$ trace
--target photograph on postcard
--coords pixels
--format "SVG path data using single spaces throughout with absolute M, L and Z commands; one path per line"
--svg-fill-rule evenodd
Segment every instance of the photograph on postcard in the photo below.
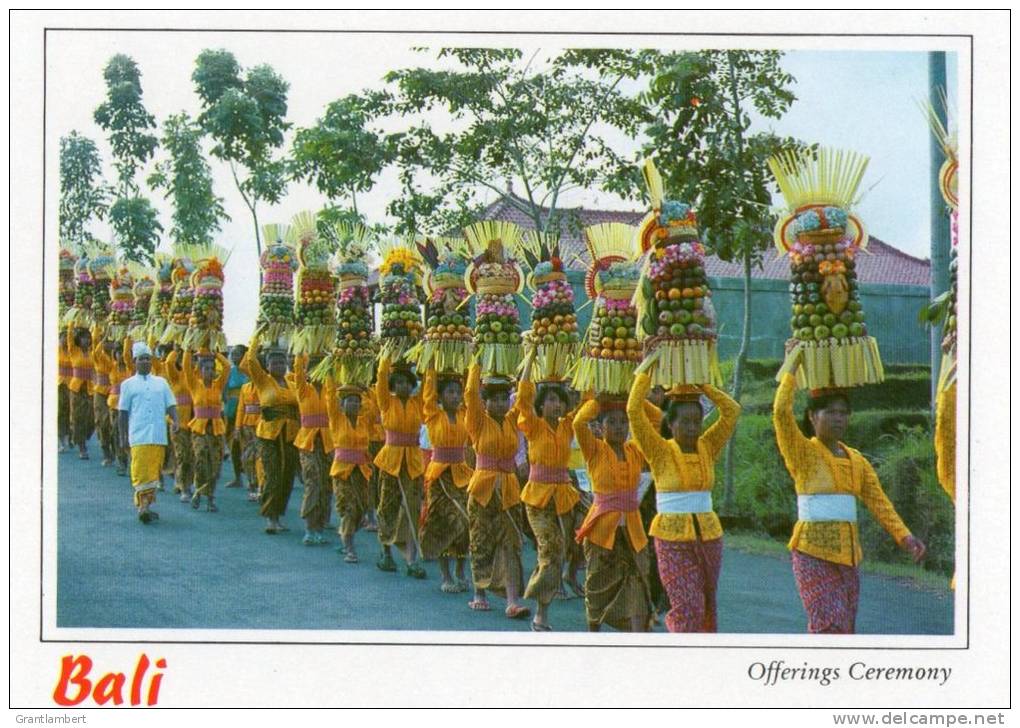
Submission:
M 957 200 L 967 178 L 970 46 L 962 37 L 899 39 L 657 36 L 610 36 L 66 29 L 45 32 L 45 344 L 44 453 L 42 637 L 243 641 L 516 643 L 674 645 L 960 646 L 966 643 L 969 213 Z

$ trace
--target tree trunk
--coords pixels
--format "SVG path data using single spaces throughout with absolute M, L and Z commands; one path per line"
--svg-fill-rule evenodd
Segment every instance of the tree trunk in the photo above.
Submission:
M 743 374 L 749 351 L 751 336 L 751 255 L 750 249 L 745 249 L 743 256 L 743 306 L 744 304 L 741 342 L 734 368 L 731 395 L 733 399 L 739 402 L 741 395 Z M 727 446 L 724 468 L 724 492 L 723 511 L 732 512 L 734 489 L 735 430 Z
M 744 241 L 742 254 L 743 270 L 743 299 L 744 307 L 741 343 L 734 368 L 731 396 L 739 403 L 742 387 L 742 380 L 751 338 L 751 240 Z M 733 141 L 735 156 L 734 165 L 738 173 L 738 178 L 742 179 L 743 142 L 740 115 L 741 108 L 733 55 L 730 51 L 727 55 L 731 97 L 733 108 Z M 724 488 L 723 511 L 728 513 L 732 511 L 734 496 L 734 471 L 736 428 L 728 442 L 724 470 Z
M 255 230 L 255 234 L 257 253 L 258 258 L 260 262 L 262 251 L 260 233 L 255 201 L 254 200 L 248 205 L 252 216 Z M 259 277 L 260 291 L 262 286 L 263 278 L 261 265 L 259 265 Z

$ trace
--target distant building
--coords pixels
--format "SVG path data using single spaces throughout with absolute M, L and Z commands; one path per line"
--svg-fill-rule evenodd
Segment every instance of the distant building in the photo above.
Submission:
M 867 249 L 857 258 L 857 271 L 869 332 L 878 340 L 884 361 L 888 363 L 929 363 L 929 332 L 917 321 L 917 313 L 929 301 L 930 261 L 909 255 L 871 235 Z M 791 315 L 788 295 L 789 261 L 770 249 L 760 265 L 752 268 L 752 339 L 750 357 L 755 358 L 781 358 Z M 707 257 L 705 266 L 713 291 L 714 304 L 720 319 L 719 333 L 720 355 L 724 358 L 734 356 L 739 348 L 743 311 L 742 263 L 724 261 L 713 255 Z M 561 209 L 557 214 L 571 222 L 562 233 L 560 245 L 565 263 L 579 272 L 569 274 L 580 301 L 585 299 L 581 274 L 589 258 L 582 236 L 582 228 L 601 223 L 616 222 L 637 225 L 646 213 L 582 208 Z M 511 221 L 526 229 L 534 229 L 534 221 L 504 197 L 489 206 L 479 218 Z M 585 327 L 591 311 L 589 306 L 579 314 Z M 543 207 L 542 218 L 547 219 L 549 211 Z

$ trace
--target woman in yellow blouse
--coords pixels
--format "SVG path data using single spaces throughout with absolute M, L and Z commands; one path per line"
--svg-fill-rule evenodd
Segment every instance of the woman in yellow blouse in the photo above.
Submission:
M 343 543 L 344 561 L 348 563 L 359 563 L 354 538 L 371 504 L 369 484 L 373 474 L 372 460 L 369 452 L 370 432 L 374 416 L 364 404 L 370 397 L 358 387 L 345 385 L 338 388 L 329 378 L 324 386 L 333 448 L 333 458 L 330 473 L 339 525 L 338 531 Z
M 918 561 L 924 556 L 924 544 L 910 534 L 886 496 L 872 466 L 860 453 L 841 442 L 849 422 L 850 408 L 846 392 L 838 390 L 813 392 L 805 415 L 806 429 L 815 435 L 809 439 L 799 429 L 793 411 L 793 399 L 796 383 L 795 375 L 785 374 L 775 396 L 773 418 L 778 447 L 793 480 L 798 498 L 798 518 L 789 545 L 794 575 L 808 618 L 808 631 L 814 633 L 853 633 L 859 596 L 858 566 L 862 556 L 858 531 L 856 499 L 860 499 L 898 544 Z
M 94 430 L 92 389 L 94 377 L 92 358 L 92 336 L 88 329 L 69 327 L 67 333 L 67 346 L 71 367 L 71 376 L 68 382 L 71 408 L 70 413 L 71 435 L 72 444 L 79 449 L 79 459 L 89 460 L 87 443 Z
M 715 462 L 734 430 L 741 406 L 714 386 L 705 385 L 691 393 L 670 399 L 658 430 L 653 426 L 646 401 L 651 382 L 649 375 L 638 371 L 626 407 L 634 438 L 650 465 L 656 489 L 657 514 L 651 523 L 650 534 L 654 537 L 659 576 L 670 603 L 665 625 L 670 632 L 714 632 L 717 628 L 715 595 L 721 566 L 723 542 L 720 522 L 712 507 L 711 495 Z M 702 434 L 704 416 L 699 393 L 705 394 L 719 410 L 719 418 Z
M 306 372 L 323 360 L 321 356 L 298 355 L 295 359 L 292 387 L 297 398 L 300 420 L 300 428 L 293 443 L 297 449 L 303 484 L 303 496 L 300 515 L 306 521 L 306 531 L 303 541 L 304 545 L 321 545 L 329 542 L 324 532 L 329 519 L 329 503 L 331 492 L 329 477 L 330 461 L 328 454 L 334 452 L 327 408 L 327 394 L 322 383 L 308 380 Z
M 181 376 L 191 396 L 192 406 L 192 419 L 184 425 L 190 430 L 195 483 L 195 492 L 191 500 L 192 507 L 198 510 L 203 494 L 207 499 L 207 511 L 212 512 L 219 510 L 214 501 L 215 487 L 222 464 L 223 441 L 226 431 L 223 415 L 222 397 L 230 371 L 230 361 L 221 354 L 200 354 L 197 370 L 193 363 L 192 351 L 188 350 L 183 357 Z
M 114 462 L 114 434 L 111 417 L 107 404 L 110 388 L 110 373 L 113 366 L 112 354 L 117 347 L 116 342 L 103 339 L 101 329 L 97 326 L 93 334 L 94 343 L 92 357 L 94 375 L 93 386 L 93 420 L 97 436 L 103 455 L 102 466 L 106 467 Z
M 423 415 L 432 449 L 432 455 L 424 475 L 426 503 L 421 525 L 422 559 L 430 560 L 438 558 L 442 576 L 441 591 L 448 593 L 458 593 L 468 590 L 463 573 L 469 545 L 469 530 L 466 487 L 471 479 L 471 470 L 465 459 L 469 439 L 466 427 L 466 410 L 461 379 L 455 375 L 438 376 L 435 370 L 431 368 L 426 372 L 423 390 Z M 450 574 L 450 557 L 456 559 L 456 579 Z
M 573 422 L 573 428 L 588 470 L 595 498 L 575 538 L 583 545 L 586 564 L 585 601 L 589 631 L 598 631 L 602 623 L 636 632 L 647 630 L 651 604 L 648 582 L 649 564 L 647 542 L 639 511 L 638 487 L 645 460 L 635 442 L 628 440 L 628 422 L 623 402 L 589 400 L 581 408 Z M 597 438 L 590 429 L 590 422 L 600 417 L 603 439 Z
M 127 470 L 129 450 L 123 446 L 119 430 L 119 413 L 118 408 L 120 387 L 122 382 L 134 375 L 135 367 L 131 352 L 132 342 L 130 338 L 125 338 L 121 347 L 115 348 L 113 358 L 110 365 L 110 387 L 107 399 L 107 405 L 110 415 L 117 469 L 117 474 L 122 476 L 127 475 Z
M 375 458 L 374 463 L 380 472 L 380 490 L 377 515 L 379 528 L 378 533 L 383 552 L 376 566 L 385 571 L 397 570 L 391 554 L 391 546 L 397 545 L 405 557 L 407 575 L 417 578 L 425 578 L 426 573 L 419 560 L 418 535 L 418 519 L 421 506 L 424 468 L 419 439 L 423 418 L 422 393 L 412 394 L 416 381 L 414 374 L 408 369 L 393 370 L 389 358 L 384 356 L 380 363 L 376 385 L 376 399 L 385 432 L 385 443 Z
M 67 344 L 67 335 L 65 329 L 60 329 L 58 339 L 58 350 L 57 354 L 58 374 L 57 409 L 58 443 L 58 452 L 65 452 L 71 449 L 71 441 L 70 392 L 68 388 L 68 384 L 72 376 L 72 366 Z
M 167 381 L 176 399 L 176 408 L 181 425 L 171 438 L 174 456 L 174 492 L 179 493 L 181 502 L 191 502 L 193 495 L 193 488 L 195 480 L 193 451 L 191 441 L 192 435 L 188 425 L 192 417 L 192 396 L 183 376 L 182 363 L 183 353 L 178 346 L 163 359 L 160 373 Z
M 238 441 L 241 452 L 242 472 L 248 476 L 248 500 L 252 502 L 259 502 L 262 478 L 258 475 L 261 469 L 258 465 L 258 442 L 254 432 L 260 418 L 261 409 L 259 400 L 258 391 L 253 382 L 248 381 L 241 386 L 235 420 L 235 435 Z
M 263 478 L 259 512 L 266 520 L 265 532 L 271 535 L 290 530 L 279 521 L 285 512 L 291 495 L 298 457 L 294 443 L 299 427 L 297 400 L 289 381 L 287 352 L 276 347 L 267 352 L 265 369 L 258 359 L 260 344 L 257 334 L 251 342 L 240 366 L 242 372 L 248 375 L 258 392 L 260 407 L 259 419 L 255 432 L 258 443 Z
M 464 395 L 466 411 L 465 424 L 475 455 L 475 467 L 467 486 L 470 551 L 474 596 L 468 605 L 475 611 L 490 611 L 486 592 L 492 591 L 506 598 L 505 615 L 513 620 L 530 617 L 530 610 L 519 602 L 523 574 L 520 557 L 523 540 L 520 525 L 520 487 L 516 471 L 515 456 L 518 448 L 517 411 L 508 404 L 512 383 L 505 379 L 491 379 L 482 385 L 479 365 L 476 360 L 470 367 Z
M 545 384 L 539 394 L 530 377 L 535 354 L 533 349 L 526 358 L 517 396 L 518 426 L 527 442 L 530 467 L 528 480 L 520 496 L 537 543 L 537 562 L 524 594 L 525 598 L 537 600 L 537 611 L 532 626 L 535 631 L 550 631 L 547 615 L 548 607 L 560 589 L 565 550 L 560 517 L 570 512 L 581 498 L 570 477 L 569 466 L 573 412 L 568 412 L 569 396 L 559 384 Z

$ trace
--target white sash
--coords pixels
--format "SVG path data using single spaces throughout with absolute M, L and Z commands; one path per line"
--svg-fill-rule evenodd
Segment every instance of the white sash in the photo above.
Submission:
M 669 513 L 686 514 L 711 512 L 713 508 L 711 491 L 690 491 L 686 492 L 656 492 L 657 513 Z
M 834 494 L 817 494 L 815 495 L 798 495 L 798 520 L 810 522 L 828 521 L 851 522 L 857 523 L 857 512 L 856 497 L 852 495 Z

